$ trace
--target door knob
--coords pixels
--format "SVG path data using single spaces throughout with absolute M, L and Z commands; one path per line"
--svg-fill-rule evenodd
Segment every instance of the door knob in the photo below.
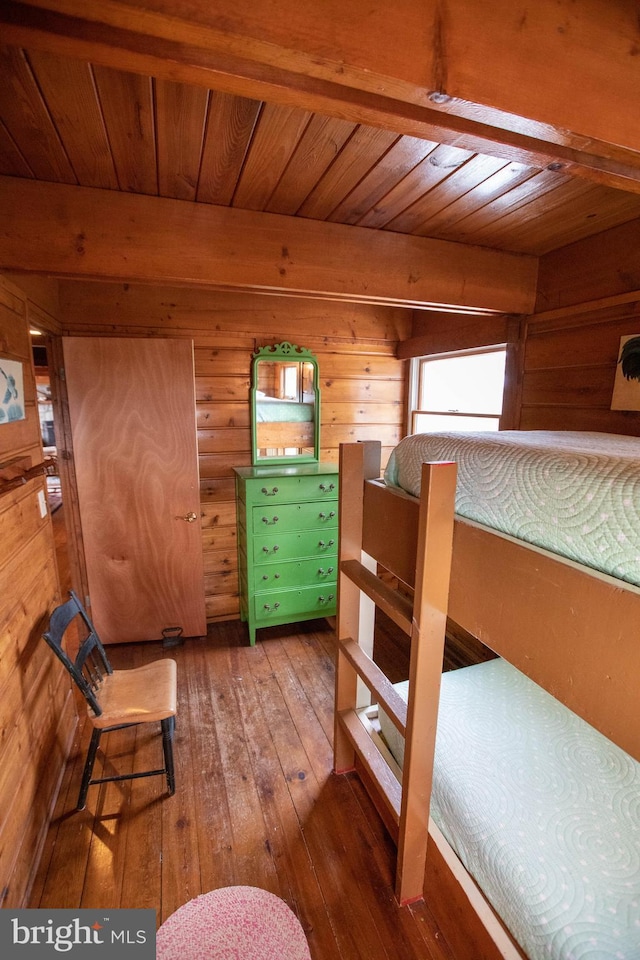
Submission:
M 197 516 L 195 512 L 190 512 L 183 516 L 176 516 L 175 519 L 180 519 L 185 521 L 189 523 L 193 523 L 197 520 Z

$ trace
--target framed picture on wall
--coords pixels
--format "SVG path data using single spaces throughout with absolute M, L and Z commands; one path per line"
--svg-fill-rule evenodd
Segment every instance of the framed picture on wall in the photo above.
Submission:
M 611 410 L 640 411 L 640 333 L 621 337 L 619 353 L 611 405 Z
M 26 419 L 23 380 L 23 366 L 21 362 L 0 357 L 0 425 L 15 421 Z

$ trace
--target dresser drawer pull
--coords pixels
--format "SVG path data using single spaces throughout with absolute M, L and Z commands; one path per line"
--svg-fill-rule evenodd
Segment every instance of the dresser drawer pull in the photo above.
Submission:
M 324 492 L 329 492 L 334 491 L 335 487 L 334 483 L 329 483 L 328 485 L 323 483 L 321 483 L 318 488 Z
M 326 542 L 324 540 L 320 540 L 318 543 L 319 548 L 331 547 L 335 544 L 335 540 L 332 539 Z
M 335 511 L 330 511 L 328 515 L 323 512 L 319 512 L 319 519 L 324 520 L 331 519 L 335 517 Z
M 262 521 L 264 524 L 271 525 L 278 523 L 279 519 L 279 517 L 277 516 L 273 516 L 270 520 L 267 516 L 263 516 Z
M 334 567 L 328 567 L 327 571 L 323 568 L 319 568 L 318 571 L 318 575 L 323 576 L 327 576 L 331 575 L 334 571 Z
M 262 551 L 268 554 L 272 552 L 276 553 L 279 549 L 279 547 L 276 543 L 272 548 L 265 546 L 262 547 Z
M 264 581 L 268 581 L 270 579 L 268 574 L 263 574 L 262 576 L 262 580 Z M 274 579 L 278 579 L 280 578 L 280 574 L 279 573 L 275 573 L 274 575 Z
M 329 594 L 328 597 L 320 596 L 318 598 L 318 602 L 321 603 L 329 603 L 333 602 L 335 598 L 333 594 Z
M 266 487 L 261 488 L 261 491 L 264 495 L 269 496 L 273 496 L 277 494 L 278 492 L 278 487 L 274 486 L 270 492 Z
M 276 610 L 279 608 L 280 604 L 279 602 L 276 602 L 272 605 L 268 604 L 264 604 L 263 609 L 266 611 Z

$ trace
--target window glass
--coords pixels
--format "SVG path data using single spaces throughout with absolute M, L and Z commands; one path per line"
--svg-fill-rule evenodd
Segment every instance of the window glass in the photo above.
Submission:
M 506 352 L 504 347 L 416 359 L 412 381 L 411 417 L 409 427 L 410 432 L 425 432 L 443 430 L 498 430 L 502 410 Z
M 504 377 L 505 350 L 471 354 L 465 354 L 438 359 L 422 359 L 420 409 L 445 412 L 456 411 L 471 413 L 500 414 L 502 407 L 502 397 Z

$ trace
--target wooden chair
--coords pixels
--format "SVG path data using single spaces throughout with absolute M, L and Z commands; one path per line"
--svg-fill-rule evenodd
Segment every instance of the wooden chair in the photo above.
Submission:
M 84 809 L 89 786 L 100 783 L 166 774 L 169 796 L 175 793 L 173 749 L 176 707 L 176 662 L 172 659 L 157 660 L 139 667 L 126 670 L 113 670 L 93 625 L 76 594 L 70 590 L 70 599 L 55 609 L 51 616 L 49 626 L 43 637 L 66 668 L 87 702 L 87 712 L 94 729 L 85 764 L 77 805 L 78 810 Z M 93 768 L 102 733 L 139 724 L 161 722 L 165 767 L 159 769 L 92 779 Z M 81 643 L 74 661 L 63 650 L 63 640 L 70 625 L 77 617 L 81 618 L 89 635 Z

